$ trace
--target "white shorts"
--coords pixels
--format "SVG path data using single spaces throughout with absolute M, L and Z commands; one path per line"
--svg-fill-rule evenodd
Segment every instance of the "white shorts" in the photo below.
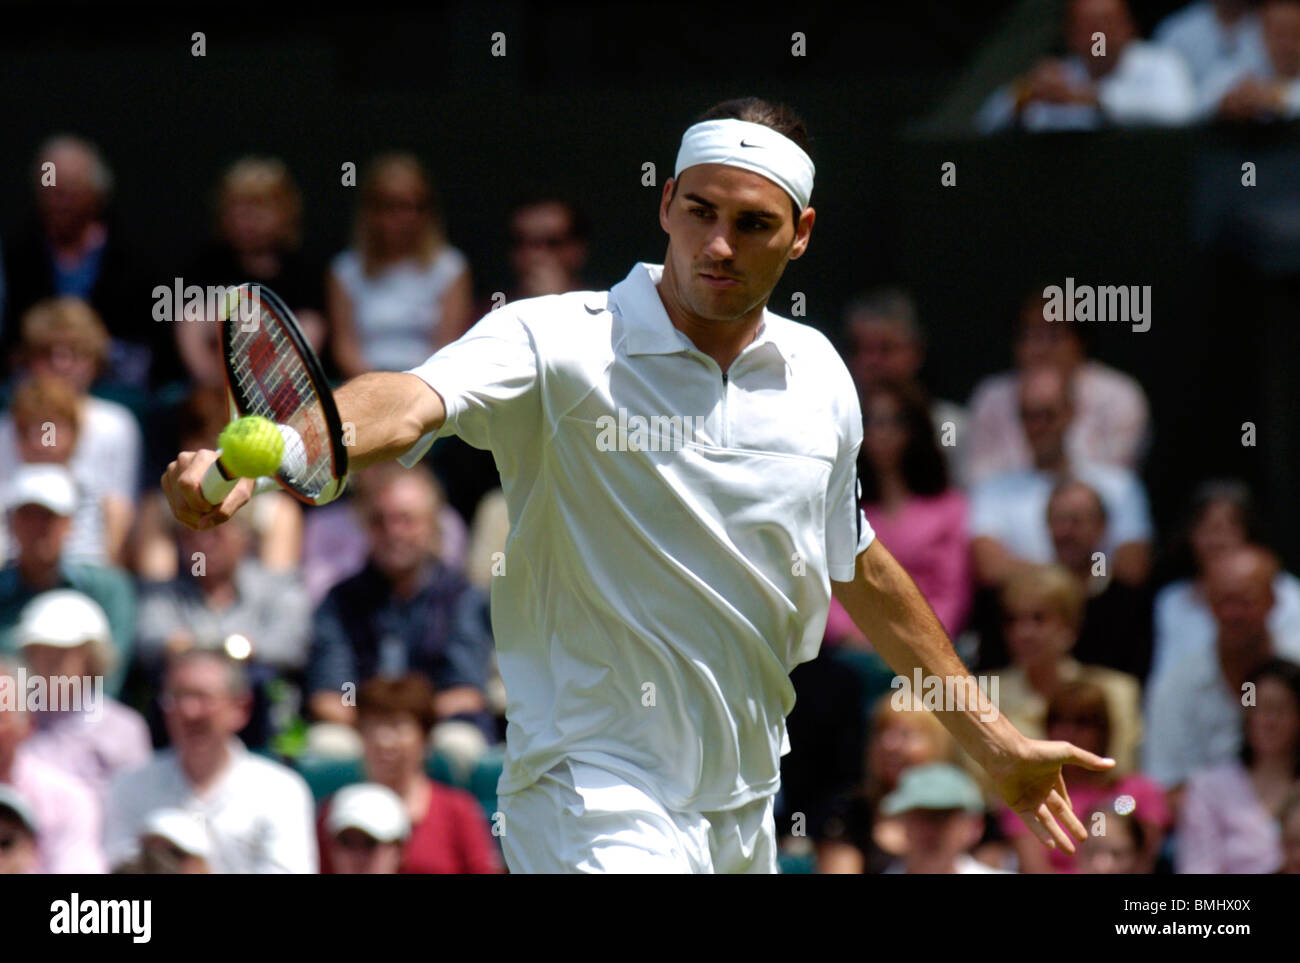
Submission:
M 602 768 L 567 760 L 542 775 L 537 782 L 518 792 L 499 797 L 499 808 L 504 817 L 502 844 L 505 860 L 511 873 L 777 873 L 777 856 L 773 794 L 736 809 L 709 813 L 670 811 L 649 792 Z

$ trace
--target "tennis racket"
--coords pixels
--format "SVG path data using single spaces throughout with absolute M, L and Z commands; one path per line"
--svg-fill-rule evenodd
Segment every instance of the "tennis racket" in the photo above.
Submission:
M 257 479 L 254 494 L 280 487 L 305 504 L 323 505 L 337 498 L 345 488 L 348 462 L 341 421 L 333 396 L 318 359 L 295 318 L 284 302 L 264 285 L 244 283 L 228 292 L 219 321 L 224 371 L 232 419 L 248 415 L 262 416 L 277 424 L 286 445 L 277 475 Z M 218 505 L 239 481 L 222 462 L 218 451 L 218 460 L 209 467 L 200 484 L 206 501 Z

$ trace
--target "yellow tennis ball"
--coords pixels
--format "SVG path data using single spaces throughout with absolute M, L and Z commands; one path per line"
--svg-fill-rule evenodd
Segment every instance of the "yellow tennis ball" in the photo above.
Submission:
M 238 419 L 227 425 L 218 438 L 218 444 L 222 451 L 221 460 L 230 474 L 241 477 L 257 477 L 274 474 L 279 468 L 284 454 L 284 439 L 276 424 L 262 416 L 250 415 Z

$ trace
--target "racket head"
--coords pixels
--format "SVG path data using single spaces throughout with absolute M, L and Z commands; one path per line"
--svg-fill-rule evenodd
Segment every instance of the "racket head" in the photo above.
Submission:
M 333 500 L 342 492 L 349 466 L 340 417 L 320 362 L 289 307 L 264 284 L 245 283 L 228 290 L 220 323 L 223 364 L 229 398 L 238 415 L 259 415 L 292 428 L 299 438 L 287 438 L 284 465 L 299 465 L 301 470 L 291 475 L 283 468 L 275 475 L 282 487 L 301 502 L 319 505 Z

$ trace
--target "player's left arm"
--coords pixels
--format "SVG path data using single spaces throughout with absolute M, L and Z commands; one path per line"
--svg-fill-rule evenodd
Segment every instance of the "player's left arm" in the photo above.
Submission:
M 942 692 L 961 691 L 973 694 L 977 705 L 966 699 L 964 708 L 948 707 L 936 713 L 958 741 L 989 774 L 997 790 L 1042 843 L 1075 852 L 1071 834 L 1081 842 L 1087 838 L 1086 831 L 1072 810 L 1061 770 L 1066 763 L 1100 771 L 1116 764 L 1065 742 L 1028 739 L 996 710 L 957 656 L 944 629 L 915 583 L 877 538 L 856 557 L 855 576 L 851 582 L 832 581 L 833 594 L 895 672 L 910 680 L 918 667 L 924 677 L 942 680 Z

